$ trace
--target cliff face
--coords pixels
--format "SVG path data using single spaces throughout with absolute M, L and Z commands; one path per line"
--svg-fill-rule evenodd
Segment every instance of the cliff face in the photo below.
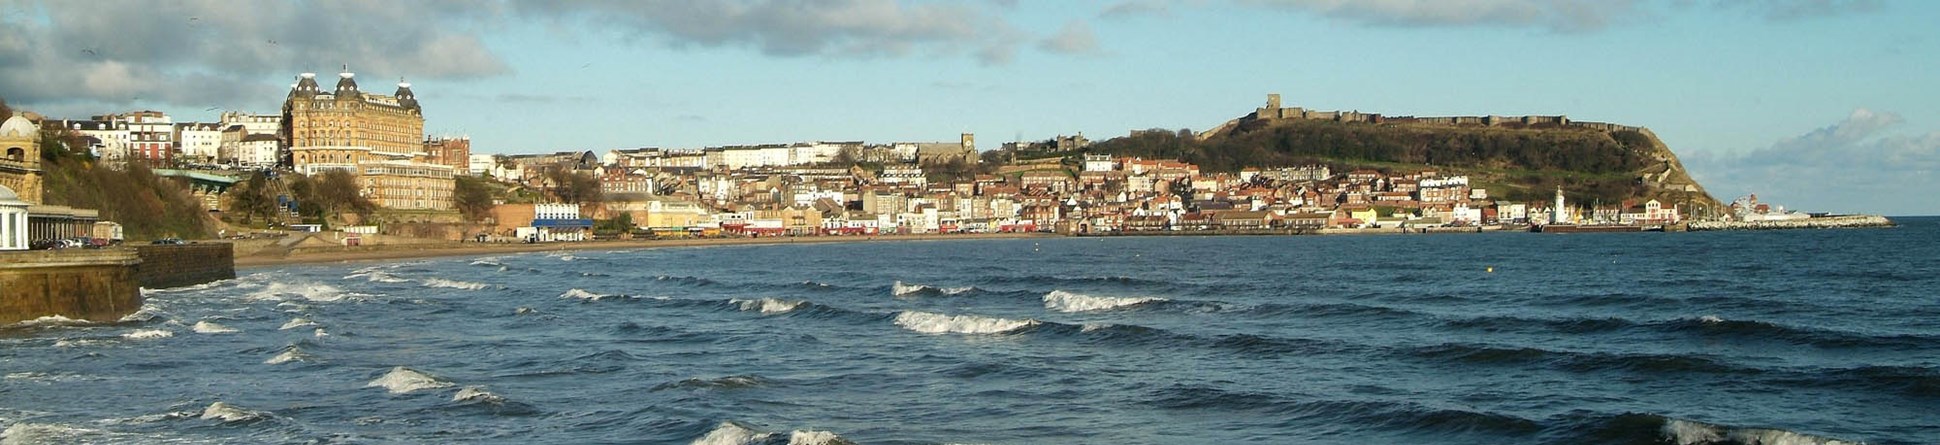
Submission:
M 1646 187 L 1646 197 L 1668 203 L 1676 203 L 1687 209 L 1702 209 L 1706 211 L 1722 213 L 1724 209 L 1724 204 L 1711 195 L 1696 181 L 1690 176 L 1678 158 L 1661 139 L 1647 129 L 1642 129 L 1641 133 L 1648 136 L 1650 145 L 1647 154 L 1653 159 L 1660 161 L 1658 165 L 1650 166 L 1635 172 Z M 1698 210 L 1685 210 L 1690 213 Z

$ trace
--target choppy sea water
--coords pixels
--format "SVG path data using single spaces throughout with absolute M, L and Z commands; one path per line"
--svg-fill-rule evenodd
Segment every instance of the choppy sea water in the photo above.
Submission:
M 1940 254 L 1940 219 L 1911 218 L 1895 229 L 1665 234 L 1495 234 L 1418 236 L 1082 238 L 749 246 L 548 253 L 246 270 L 238 279 L 192 288 L 146 292 L 146 308 L 121 323 L 97 325 L 46 320 L 0 331 L 0 443 L 698 443 L 702 444 L 1369 443 L 1849 443 L 1940 443 Z

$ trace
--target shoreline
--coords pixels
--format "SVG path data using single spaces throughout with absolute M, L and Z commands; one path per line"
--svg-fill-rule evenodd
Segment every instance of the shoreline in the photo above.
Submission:
M 522 244 L 464 243 L 412 244 L 354 247 L 332 250 L 294 252 L 281 256 L 237 254 L 234 259 L 237 270 L 288 266 L 362 262 L 366 261 L 494 255 L 503 254 L 597 250 L 623 250 L 680 247 L 884 242 L 1042 238 L 1062 237 L 1062 235 L 1043 233 L 992 233 L 988 234 L 946 234 L 851 236 L 815 236 L 793 237 L 678 239 L 664 240 L 627 240 Z

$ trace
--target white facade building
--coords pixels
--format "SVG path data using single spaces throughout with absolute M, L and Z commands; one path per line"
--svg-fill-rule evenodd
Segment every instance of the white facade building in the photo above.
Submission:
M 27 237 L 28 227 L 28 203 L 20 199 L 14 191 L 7 187 L 0 185 L 0 251 L 13 250 L 27 250 L 29 246 Z
M 189 160 L 200 162 L 214 162 L 218 157 L 223 138 L 220 125 L 215 123 L 184 123 L 177 124 L 178 142 L 182 156 Z

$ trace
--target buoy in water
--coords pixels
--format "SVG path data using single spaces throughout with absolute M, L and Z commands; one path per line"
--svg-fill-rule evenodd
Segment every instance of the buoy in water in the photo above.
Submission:
M 1493 267 L 1491 266 L 1487 267 L 1486 268 L 1486 272 L 1489 273 L 1493 273 Z

